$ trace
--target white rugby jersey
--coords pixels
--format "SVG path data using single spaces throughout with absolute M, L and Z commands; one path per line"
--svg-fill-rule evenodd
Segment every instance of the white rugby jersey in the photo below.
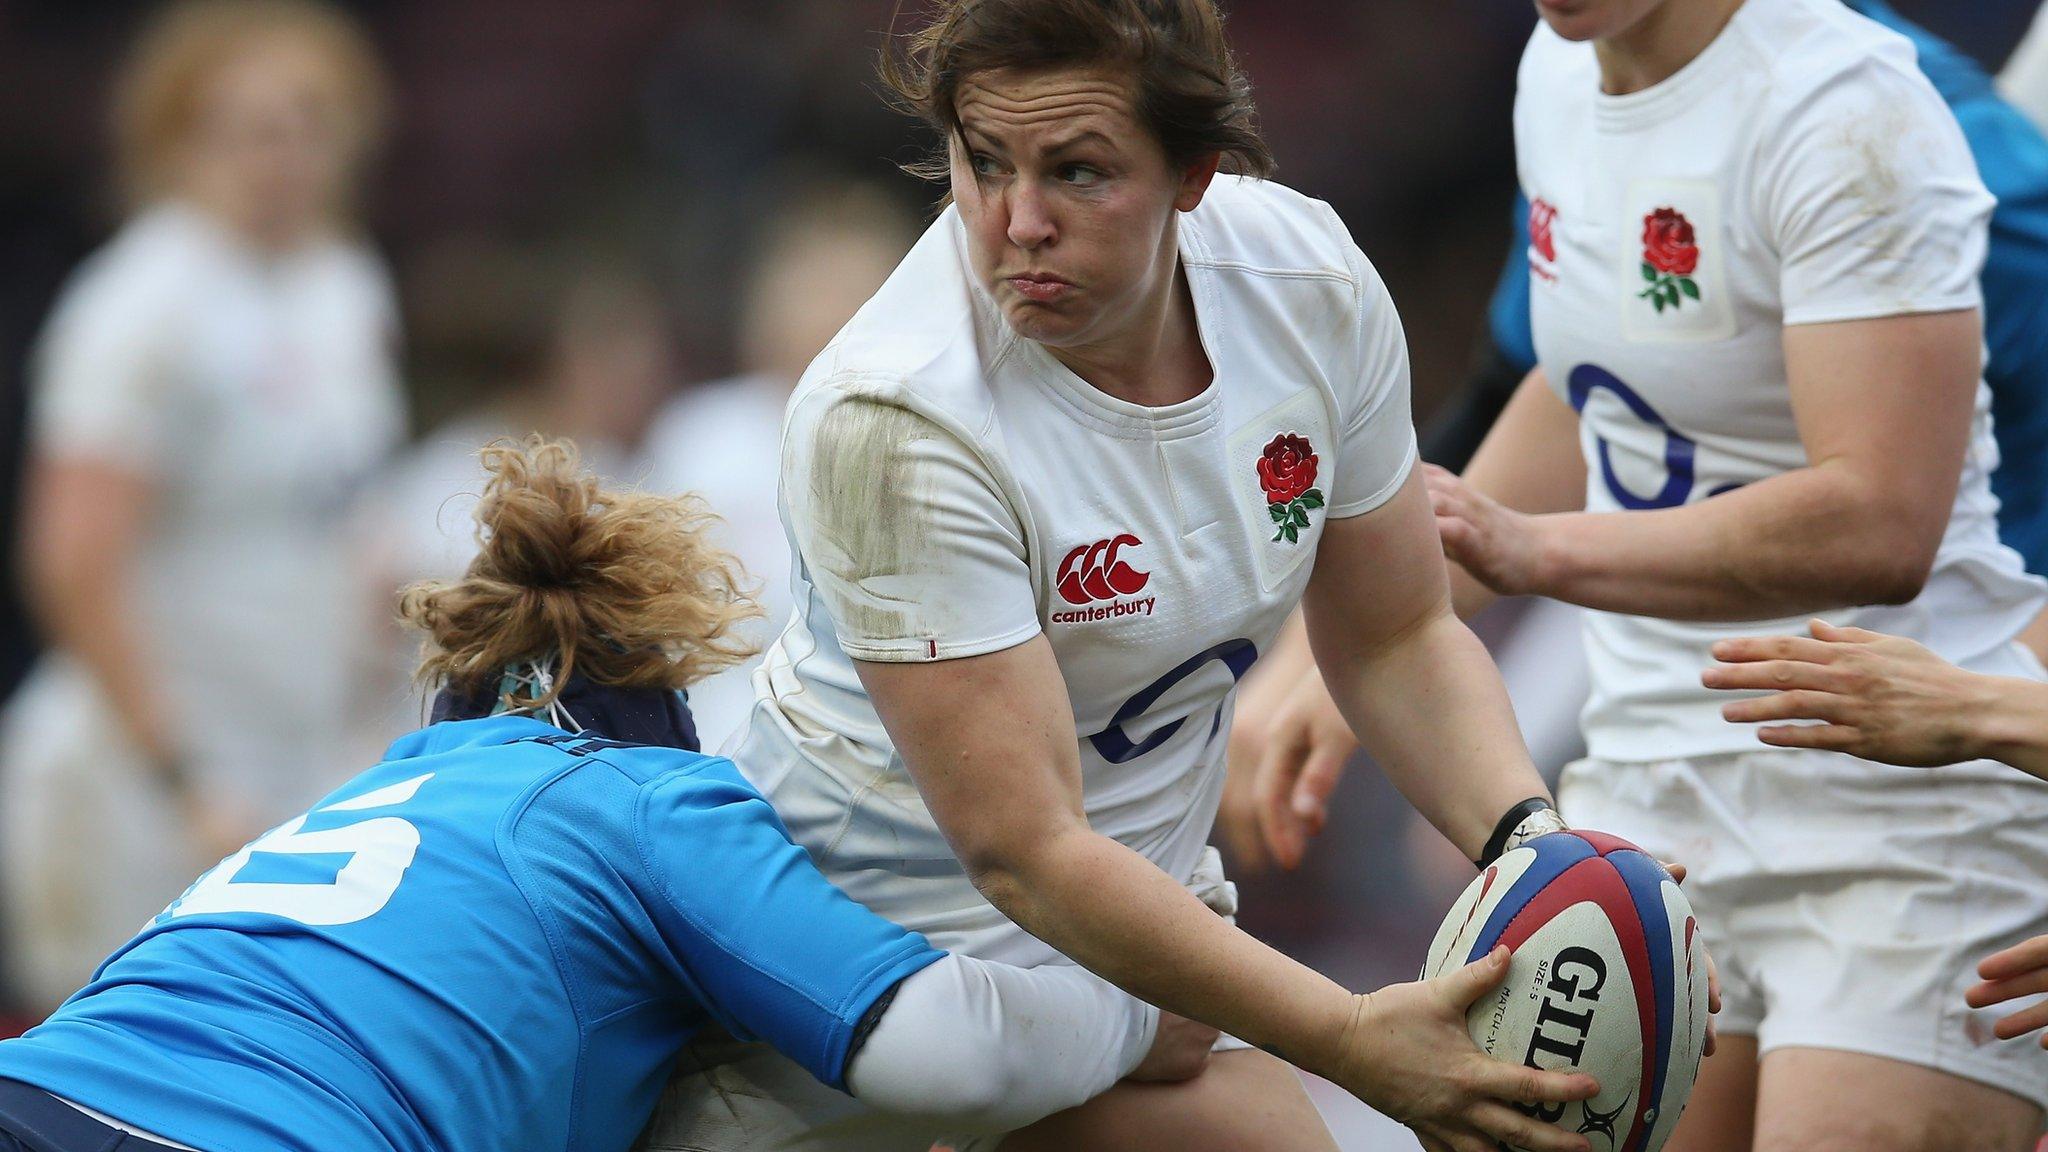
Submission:
M 1992 204 L 1954 119 L 1917 68 L 1911 42 L 1829 0 L 1748 0 L 1701 56 L 1664 82 L 1630 95 L 1603 95 L 1592 45 L 1568 43 L 1540 24 L 1522 60 L 1515 114 L 1519 176 L 1532 205 L 1529 252 L 1536 351 L 1553 388 L 1580 413 L 1589 511 L 1608 512 L 1682 506 L 1808 464 L 1789 401 L 1782 326 L 1975 308 Z M 1592 611 L 1585 624 L 1594 691 L 1583 715 L 1589 749 L 1596 758 L 1639 761 L 1754 749 L 1754 730 L 1720 719 L 1727 696 L 1699 686 L 1712 642 L 1727 636 L 1804 631 L 1804 618 L 1726 624 L 1681 623 Z M 1988 477 L 1998 460 L 1981 383 L 1972 438 L 1950 524 L 1925 591 L 1910 605 L 1829 611 L 1828 620 L 1912 637 L 1966 668 L 2025 675 L 2030 664 L 2008 644 L 2043 604 L 2042 587 L 1998 541 Z
M 1075 712 L 1089 822 L 1185 879 L 1209 834 L 1220 791 L 1232 690 L 1299 600 L 1327 517 L 1367 513 L 1396 492 L 1415 461 L 1404 338 L 1387 292 L 1330 207 L 1275 184 L 1223 177 L 1179 224 L 1180 251 L 1215 382 L 1194 399 L 1157 409 L 1130 404 L 1090 387 L 1037 343 L 1016 336 L 971 273 L 958 213 L 950 208 L 808 372 L 790 405 L 783 440 L 782 516 L 792 542 L 795 613 L 756 675 L 756 712 L 732 754 L 834 881 L 875 910 L 953 949 L 1014 962 L 1040 962 L 1052 954 L 981 900 L 939 832 L 863 691 L 851 661 L 939 661 L 998 651 L 1047 634 Z
M 261 255 L 197 210 L 169 203 L 141 213 L 78 270 L 59 300 L 39 345 L 32 398 L 33 440 L 51 455 L 104 461 L 151 476 L 157 485 L 134 588 L 140 633 L 179 740 L 197 772 L 246 797 L 258 813 L 282 819 L 330 786 L 354 724 L 350 698 L 369 607 L 345 522 L 353 496 L 404 434 L 395 363 L 398 313 L 382 261 L 361 244 L 323 241 L 285 255 Z M 54 659 L 38 675 L 78 674 Z

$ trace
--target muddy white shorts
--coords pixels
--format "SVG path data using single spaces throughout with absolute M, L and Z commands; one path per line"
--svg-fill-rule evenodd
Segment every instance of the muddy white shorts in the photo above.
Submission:
M 1724 1008 L 1717 1021 L 1722 1034 L 1755 1036 L 1761 1052 L 1788 1046 L 1845 1050 L 1899 1060 L 1998 1087 L 2048 1107 L 2048 1054 L 2030 1037 L 2001 1042 L 1992 1035 L 1992 1022 L 2014 1009 L 1971 1010 L 1963 1001 L 1982 957 L 2048 930 L 2048 784 L 1988 761 L 1931 770 L 1891 767 L 1827 751 L 1762 750 L 1646 764 L 1580 760 L 1567 767 L 1559 786 L 1560 807 L 1571 824 L 1618 835 L 1690 870 L 1685 886 L 1721 975 Z

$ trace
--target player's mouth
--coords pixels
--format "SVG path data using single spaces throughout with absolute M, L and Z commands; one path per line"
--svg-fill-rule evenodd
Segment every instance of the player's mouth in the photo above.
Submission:
M 1008 277 L 1004 280 L 1017 294 L 1030 301 L 1048 303 L 1059 299 L 1074 288 L 1071 283 L 1050 273 L 1037 273 L 1033 272 Z

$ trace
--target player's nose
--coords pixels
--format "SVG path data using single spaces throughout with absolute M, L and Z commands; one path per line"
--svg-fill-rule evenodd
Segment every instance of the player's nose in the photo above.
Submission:
M 1007 236 L 1011 243 L 1023 250 L 1035 250 L 1053 242 L 1057 237 L 1057 229 L 1046 197 L 1026 181 L 1016 181 L 1008 193 L 1008 221 Z

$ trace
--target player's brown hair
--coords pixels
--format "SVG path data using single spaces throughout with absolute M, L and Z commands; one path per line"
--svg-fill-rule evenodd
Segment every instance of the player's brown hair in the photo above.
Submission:
M 220 67 L 256 43 L 283 41 L 309 47 L 327 66 L 326 80 L 355 160 L 367 154 L 381 141 L 390 101 L 388 80 L 371 41 L 352 17 L 320 0 L 182 0 L 165 8 L 143 29 L 116 79 L 111 107 L 117 163 L 123 188 L 132 203 L 141 204 L 169 192 L 177 151 L 189 137 L 207 84 Z
M 535 696 L 507 699 L 508 708 L 545 708 L 572 674 L 616 686 L 680 688 L 749 656 L 753 648 L 734 631 L 741 622 L 759 615 L 737 560 L 712 545 L 705 530 L 715 519 L 697 498 L 608 489 L 581 467 L 575 448 L 568 441 L 531 436 L 521 442 L 497 441 L 481 451 L 488 479 L 474 513 L 480 550 L 460 580 L 418 582 L 400 592 L 400 616 L 426 633 L 418 678 L 472 692 L 495 685 L 507 668 L 527 660 L 554 667 L 554 686 Z
M 906 168 L 928 179 L 944 179 L 948 171 L 947 145 L 961 133 L 955 100 L 962 80 L 979 73 L 1009 69 L 1025 71 L 1106 64 L 1129 68 L 1136 83 L 1138 112 L 1176 166 L 1219 153 L 1223 170 L 1264 178 L 1275 171 L 1275 159 L 1258 130 L 1250 84 L 1227 45 L 1222 14 L 1214 0 L 933 0 L 931 18 L 919 30 L 892 38 L 880 57 L 880 77 L 893 101 L 937 130 L 942 144 L 936 154 Z M 900 0 L 890 26 L 902 15 Z

